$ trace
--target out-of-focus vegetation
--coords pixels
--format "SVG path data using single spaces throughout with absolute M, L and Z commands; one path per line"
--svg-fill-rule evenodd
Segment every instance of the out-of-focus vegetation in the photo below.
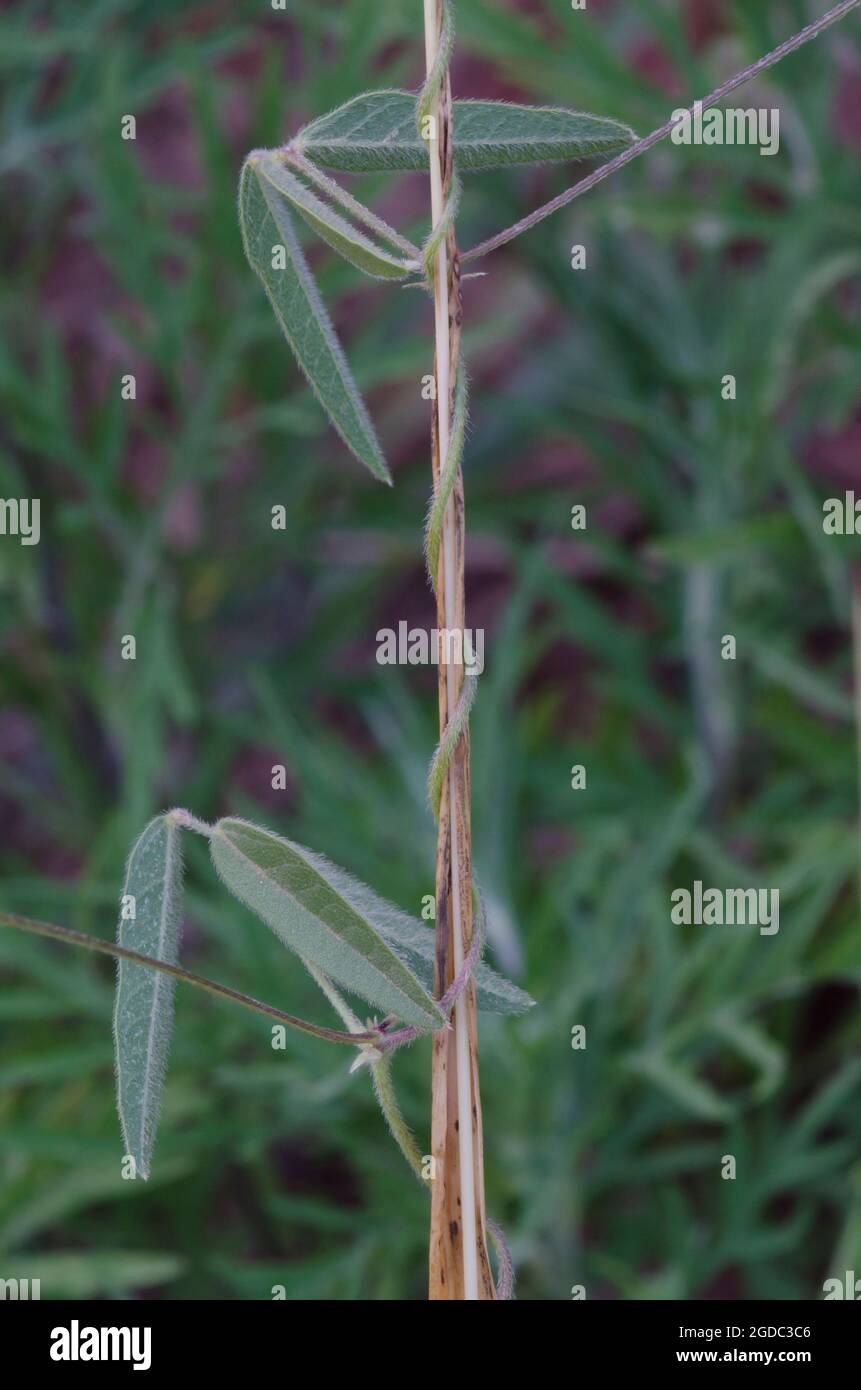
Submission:
M 469 623 L 487 629 L 486 667 L 472 723 L 476 863 L 492 909 L 492 954 L 540 1003 L 525 1019 L 481 1021 L 489 1208 L 510 1235 L 523 1299 L 564 1299 L 578 1282 L 595 1298 L 820 1298 L 825 1276 L 861 1267 L 858 841 L 847 574 L 859 543 L 822 534 L 822 499 L 861 485 L 860 44 L 855 15 L 734 102 L 781 107 L 782 152 L 661 147 L 482 266 L 488 277 L 465 282 L 465 343 L 473 384 L 473 430 L 466 449 Z M 324 852 L 415 913 L 433 884 L 433 829 L 423 775 L 436 735 L 435 672 L 375 664 L 377 628 L 434 623 L 420 552 L 430 470 L 421 376 L 431 370 L 431 307 L 422 295 L 367 283 L 326 253 L 313 261 L 394 466 L 395 489 L 376 487 L 340 446 L 298 374 L 239 245 L 234 193 L 241 158 L 363 89 L 421 81 L 422 37 L 418 0 L 292 0 L 285 15 L 263 3 L 95 0 L 85 6 L 21 3 L 0 11 L 2 219 L 0 495 L 42 498 L 41 545 L 0 544 L 0 722 L 3 907 L 110 936 L 127 848 L 152 813 L 180 802 L 204 817 L 246 813 Z M 111 965 L 0 931 L 0 1274 L 43 1277 L 43 1295 L 265 1298 L 281 1283 L 291 1298 L 422 1298 L 425 1286 L 427 1201 L 386 1135 L 365 1077 L 348 1075 L 343 1053 L 297 1035 L 276 1054 L 265 1022 L 182 989 L 165 1110 L 150 1183 L 122 1182 L 111 1069 Z M 800 0 L 564 4 L 459 0 L 455 94 L 563 103 L 650 128 L 822 12 Z M 267 930 L 218 892 L 198 845 L 191 846 L 183 962 L 297 1013 L 324 1015 L 314 988 Z M 694 881 L 781 889 L 781 932 L 670 925 L 669 893 Z M 571 169 L 468 177 L 458 230 L 466 247 L 571 183 Z M 363 193 L 415 238 L 428 222 L 425 180 L 364 179 Z M 407 1117 L 427 1143 L 430 1051 L 422 1043 L 396 1065 Z M 570 269 L 572 244 L 587 246 L 588 271 Z M 120 140 L 121 117 L 137 115 L 137 141 Z M 738 401 L 720 399 L 724 374 L 737 375 Z M 569 526 L 575 503 L 589 509 L 585 534 Z M 737 636 L 738 660 L 719 659 L 725 633 Z M 137 661 L 119 659 L 124 634 L 137 636 Z M 587 1050 L 571 1050 L 572 1025 L 587 1025 Z M 737 1156 L 737 1181 L 720 1179 L 725 1154 Z M 136 376 L 136 401 L 121 400 L 123 374 Z M 583 763 L 589 785 L 571 790 L 571 766 Z M 287 791 L 271 790 L 276 763 L 287 766 Z

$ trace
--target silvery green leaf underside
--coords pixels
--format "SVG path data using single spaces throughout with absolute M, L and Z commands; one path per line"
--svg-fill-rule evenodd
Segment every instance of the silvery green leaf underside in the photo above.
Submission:
M 149 1174 L 173 1021 L 174 979 L 140 964 L 122 960 L 118 961 L 114 1030 L 118 1112 L 127 1153 L 134 1157 L 137 1173 L 145 1179 Z M 168 817 L 159 817 L 150 822 L 132 848 L 128 861 L 123 895 L 125 910 L 121 912 L 117 935 L 118 944 L 171 964 L 178 964 L 182 865 L 178 826 Z M 126 916 L 130 902 L 133 906 L 134 918 Z
M 446 1021 L 428 990 L 380 932 L 373 917 L 354 895 L 345 893 L 345 873 L 319 855 L 244 820 L 226 817 L 215 825 L 209 843 L 214 866 L 228 889 L 271 927 L 285 945 L 337 982 L 381 1009 L 426 1031 L 438 1028 Z
M 453 102 L 455 164 L 461 169 L 483 169 L 613 155 L 635 141 L 635 132 L 619 121 L 554 107 L 533 107 L 497 101 L 467 100 Z M 416 98 L 409 92 L 385 91 L 362 94 L 303 128 L 294 144 L 305 156 L 323 167 L 350 172 L 426 169 L 428 164 L 427 148 L 416 127 Z
M 428 993 L 432 993 L 435 947 L 434 929 L 395 906 L 345 870 L 314 851 L 303 849 L 302 853 L 309 864 L 317 869 L 342 898 L 365 920 L 369 923 L 417 978 Z M 481 961 L 474 972 L 478 1008 L 483 1011 L 517 1015 L 534 1004 L 529 995 Z
M 321 199 L 292 172 L 277 154 L 261 153 L 256 166 L 259 177 L 264 180 L 267 197 L 278 194 L 287 199 L 313 230 L 345 259 L 370 276 L 381 279 L 402 280 L 422 269 L 418 261 L 410 262 L 379 246 Z
M 380 480 L 391 483 L 391 478 L 371 420 L 304 255 L 291 219 L 286 199 L 273 180 L 272 157 L 259 152 L 247 158 L 240 177 L 239 214 L 246 256 L 263 284 L 278 321 L 295 357 L 337 432 L 356 457 Z M 285 268 L 274 268 L 273 251 L 284 247 Z M 353 245 L 357 255 L 368 254 L 357 242 L 360 233 L 354 233 Z M 308 200 L 313 196 L 306 190 L 305 212 L 318 216 Z M 341 232 L 333 227 L 330 214 L 329 239 L 343 237 Z

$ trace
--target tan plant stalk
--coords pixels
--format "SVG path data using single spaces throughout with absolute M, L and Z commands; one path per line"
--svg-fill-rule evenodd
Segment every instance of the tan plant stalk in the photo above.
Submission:
M 434 1034 L 432 1054 L 432 1141 L 433 1166 L 428 1296 L 432 1300 L 475 1300 L 496 1298 L 486 1247 L 481 1112 L 479 1090 L 475 990 L 471 981 L 454 1009 L 452 1030 Z M 436 994 L 442 994 L 463 964 L 472 934 L 472 886 L 469 754 L 468 734 L 464 731 L 450 759 L 441 798 L 436 869 Z M 434 282 L 436 395 L 432 446 L 435 487 L 448 450 L 460 353 L 461 306 L 459 260 L 453 223 L 436 251 Z M 444 516 L 437 574 L 437 627 L 449 631 L 465 632 L 463 484 L 460 469 Z M 433 227 L 439 227 L 452 194 L 452 110 L 450 84 L 447 69 L 431 109 L 433 133 L 429 143 Z M 445 664 L 445 650 L 439 652 L 439 711 L 441 735 L 456 704 L 464 676 L 463 665 Z M 443 16 L 441 0 L 424 0 L 427 73 L 431 74 L 438 53 Z

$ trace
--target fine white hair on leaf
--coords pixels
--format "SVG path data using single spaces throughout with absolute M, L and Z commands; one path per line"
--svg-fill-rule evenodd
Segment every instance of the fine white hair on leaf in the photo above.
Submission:
M 306 850 L 305 855 L 336 884 L 342 896 L 373 923 L 376 929 L 396 953 L 411 969 L 428 990 L 432 989 L 435 946 L 435 935 L 433 929 L 385 899 L 345 870 L 314 851 Z M 479 1010 L 507 1014 L 519 1014 L 530 1008 L 534 1001 L 523 990 L 480 961 L 473 972 Z
M 217 823 L 209 843 L 214 866 L 226 887 L 273 930 L 285 945 L 332 980 L 425 1032 L 444 1026 L 445 1018 L 430 993 L 380 932 L 372 915 L 364 909 L 364 899 L 343 892 L 344 872 L 306 848 L 242 819 L 228 816 Z

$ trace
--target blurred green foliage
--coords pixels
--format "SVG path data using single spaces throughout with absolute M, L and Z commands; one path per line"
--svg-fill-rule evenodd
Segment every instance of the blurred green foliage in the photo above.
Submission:
M 859 289 L 859 40 L 855 16 L 739 98 L 782 107 L 782 153 L 663 146 L 481 267 L 488 278 L 465 282 L 465 345 L 473 382 L 474 428 L 466 449 L 469 623 L 488 629 L 487 663 L 472 724 L 476 863 L 490 900 L 497 960 L 540 1004 L 522 1020 L 482 1019 L 481 1046 L 489 1209 L 510 1235 L 523 1299 L 564 1299 L 578 1282 L 597 1298 L 819 1298 L 824 1277 L 861 1266 L 858 844 L 847 573 L 858 543 L 822 535 L 821 500 L 861 481 Z M 220 4 L 95 0 L 86 6 L 25 3 L 0 11 L 2 226 L 0 494 L 42 497 L 42 544 L 0 546 L 2 906 L 110 936 L 127 847 L 152 813 L 179 802 L 205 817 L 244 813 L 319 849 L 415 913 L 433 881 L 433 830 L 422 779 L 435 739 L 435 674 L 376 666 L 376 629 L 434 620 L 420 555 L 430 469 L 420 376 L 431 369 L 431 309 L 422 296 L 367 284 L 327 254 L 313 261 L 395 469 L 395 489 L 373 486 L 332 435 L 297 373 L 239 244 L 234 193 L 241 158 L 363 89 L 421 81 L 421 24 L 416 0 Z M 111 1069 L 111 967 L 7 931 L 0 934 L 0 1275 L 43 1278 L 43 1295 L 268 1298 L 275 1283 L 296 1299 L 422 1298 L 425 1285 L 427 1201 L 386 1135 L 365 1077 L 349 1077 L 342 1054 L 298 1035 L 275 1054 L 265 1022 L 179 989 L 173 1058 L 151 1182 L 122 1182 Z M 820 12 L 802 0 L 568 5 L 459 0 L 455 94 L 557 102 L 623 119 L 644 133 Z M 323 1006 L 272 935 L 225 897 L 193 844 L 183 962 L 299 1014 Z M 693 881 L 781 889 L 781 933 L 671 926 L 668 893 Z M 570 169 L 468 177 L 459 228 L 468 246 L 567 186 Z M 414 175 L 360 186 L 412 236 L 427 224 L 426 188 Z M 396 1065 L 407 1118 L 427 1143 L 430 1053 L 423 1043 Z M 571 244 L 587 246 L 588 272 L 570 269 Z M 272 764 L 287 765 L 288 792 L 271 791 Z M 120 637 L 137 635 L 137 661 L 120 661 Z M 573 504 L 588 506 L 588 531 L 571 532 Z M 736 634 L 738 660 L 720 661 L 722 634 Z M 136 143 L 118 137 L 125 113 L 137 114 Z M 737 1156 L 738 1180 L 721 1181 L 722 1155 Z M 737 376 L 738 401 L 721 400 L 722 376 Z M 137 376 L 137 401 L 120 400 L 125 372 Z M 571 767 L 587 766 L 587 790 L 571 791 Z M 587 1025 L 586 1051 L 569 1046 L 576 1023 Z M 288 528 L 272 530 L 270 508 L 282 504 Z

